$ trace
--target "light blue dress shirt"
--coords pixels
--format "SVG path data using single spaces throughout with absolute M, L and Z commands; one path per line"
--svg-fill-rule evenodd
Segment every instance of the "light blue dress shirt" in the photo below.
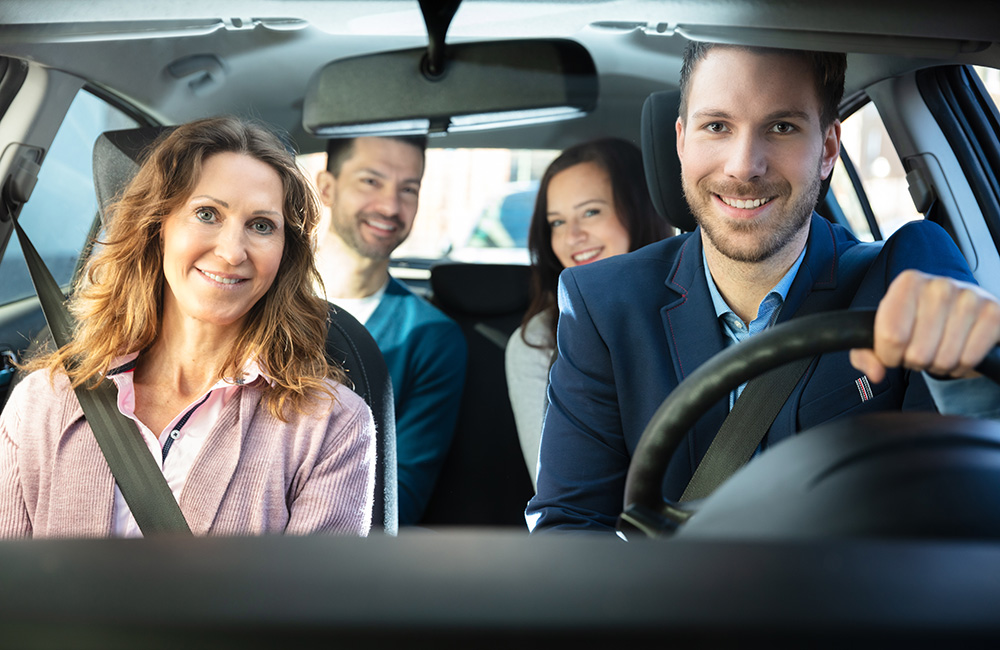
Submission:
M 721 295 L 711 275 L 703 248 L 702 253 L 704 270 L 710 294 L 728 347 L 740 342 L 770 327 L 777 319 L 784 301 L 804 258 L 805 246 L 796 260 L 786 273 L 759 304 L 756 317 L 747 325 L 733 311 Z M 748 382 L 744 382 L 730 393 L 730 411 Z

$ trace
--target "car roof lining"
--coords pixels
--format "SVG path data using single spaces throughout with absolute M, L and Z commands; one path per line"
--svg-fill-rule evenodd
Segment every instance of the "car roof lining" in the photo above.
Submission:
M 22 58 L 81 77 L 164 123 L 178 123 L 206 115 L 228 113 L 259 118 L 287 131 L 304 152 L 323 150 L 323 141 L 306 135 L 301 126 L 302 101 L 310 75 L 330 60 L 382 50 L 423 46 L 427 41 L 416 2 L 397 0 L 366 2 L 346 0 L 216 0 L 210 4 L 212 14 L 200 3 L 161 3 L 96 0 L 81 4 L 49 0 L 4 0 L 0 28 L 0 53 Z M 731 0 L 680 0 L 669 2 L 465 0 L 449 29 L 449 42 L 487 38 L 548 36 L 577 39 L 593 54 L 603 85 L 596 110 L 590 116 L 554 125 L 452 135 L 433 139 L 430 146 L 494 146 L 560 149 L 594 133 L 638 140 L 637 107 L 652 92 L 676 87 L 685 36 L 735 42 L 838 47 L 849 42 L 851 49 L 847 88 L 849 93 L 885 78 L 944 60 L 1000 66 L 1000 22 L 972 19 L 962 10 L 942 12 L 940 3 L 927 0 L 873 2 L 854 0 L 819 6 L 775 0 L 757 0 L 751 10 Z M 172 77 L 167 71 L 172 64 L 192 54 L 214 55 L 224 75 L 213 84 L 198 86 L 199 77 Z M 263 70 L 269 71 L 267 96 L 254 94 Z M 817 18 L 823 19 L 824 32 L 816 32 Z M 901 7 L 910 20 L 898 20 Z

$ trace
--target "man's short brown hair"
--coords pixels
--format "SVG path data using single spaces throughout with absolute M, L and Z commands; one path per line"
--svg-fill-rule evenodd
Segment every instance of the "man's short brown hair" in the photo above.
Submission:
M 805 59 L 813 70 L 821 109 L 820 123 L 823 130 L 839 116 L 839 106 L 844 94 L 844 87 L 847 65 L 845 53 L 820 52 L 752 46 L 722 44 L 696 41 L 690 41 L 685 48 L 679 86 L 681 95 L 679 110 L 679 115 L 682 121 L 686 118 L 688 94 L 691 76 L 697 63 L 706 57 L 710 50 L 717 47 L 727 47 L 758 54 L 777 54 L 799 56 Z
M 327 169 L 334 177 L 338 177 L 344 162 L 350 158 L 353 153 L 355 138 L 328 139 L 327 148 Z M 378 136 L 405 143 L 417 148 L 421 154 L 422 165 L 424 163 L 427 140 L 427 136 Z

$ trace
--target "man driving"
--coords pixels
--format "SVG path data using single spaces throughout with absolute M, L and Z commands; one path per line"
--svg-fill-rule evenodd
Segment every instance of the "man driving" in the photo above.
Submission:
M 557 529 L 613 530 L 622 507 L 625 480 L 632 454 L 646 425 L 664 398 L 688 375 L 721 350 L 797 314 L 803 305 L 844 290 L 858 240 L 851 233 L 813 213 L 822 182 L 832 171 L 841 146 L 837 109 L 843 94 L 846 55 L 693 43 L 686 50 L 681 76 L 681 102 L 676 128 L 684 194 L 699 227 L 694 231 L 594 265 L 565 271 L 560 278 L 558 356 L 550 375 L 549 405 L 543 429 L 537 492 L 525 514 L 530 530 Z M 922 371 L 946 377 L 965 377 L 1000 339 L 1000 302 L 976 285 L 964 258 L 944 230 L 931 222 L 914 222 L 892 235 L 862 271 L 844 306 L 877 309 L 874 350 L 824 354 L 811 362 L 765 434 L 760 449 L 833 418 L 883 410 L 936 410 Z M 664 497 L 678 500 L 741 392 L 742 386 L 711 408 L 687 435 L 669 463 L 664 480 Z

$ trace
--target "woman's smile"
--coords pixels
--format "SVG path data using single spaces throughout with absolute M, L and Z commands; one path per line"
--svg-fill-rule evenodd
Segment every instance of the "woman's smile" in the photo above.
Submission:
M 245 282 L 248 279 L 220 273 L 213 273 L 202 269 L 198 269 L 201 273 L 209 279 L 217 283 L 230 286 Z

